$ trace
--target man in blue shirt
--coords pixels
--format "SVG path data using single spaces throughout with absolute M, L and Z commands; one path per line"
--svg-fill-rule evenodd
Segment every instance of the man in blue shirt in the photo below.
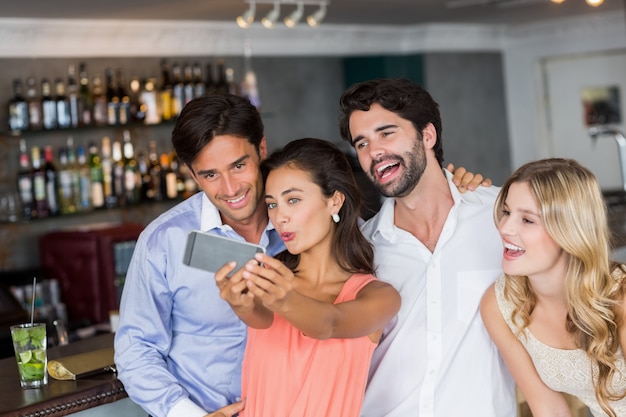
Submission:
M 191 230 L 200 230 L 260 244 L 272 255 L 284 250 L 284 245 L 269 221 L 264 201 L 263 179 L 260 170 L 261 161 L 267 157 L 267 145 L 259 112 L 247 100 L 236 96 L 227 95 L 198 98 L 187 104 L 178 119 L 172 134 L 173 146 L 180 160 L 190 168 L 191 174 L 202 191 L 175 206 L 150 223 L 139 237 L 126 278 L 120 307 L 120 325 L 115 337 L 115 360 L 119 377 L 131 399 L 154 417 L 202 417 L 226 405 L 239 402 L 241 364 L 245 347 L 246 327 L 220 297 L 211 273 L 185 266 L 182 262 L 187 236 Z M 240 404 L 234 404 L 220 415 L 231 416 L 240 410 Z

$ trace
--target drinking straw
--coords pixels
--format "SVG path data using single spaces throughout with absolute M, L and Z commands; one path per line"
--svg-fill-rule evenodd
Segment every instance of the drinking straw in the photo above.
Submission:
M 33 280 L 32 296 L 31 311 L 31 326 L 33 326 L 34 322 L 34 309 L 35 305 L 36 287 L 36 277 L 34 277 Z

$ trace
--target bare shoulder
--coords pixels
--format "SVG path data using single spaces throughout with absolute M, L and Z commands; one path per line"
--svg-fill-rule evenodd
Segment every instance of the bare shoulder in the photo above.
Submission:
M 495 292 L 495 283 L 492 283 L 486 290 L 482 297 L 480 305 L 481 315 L 484 311 L 488 313 L 493 312 L 493 309 L 497 309 L 497 304 Z

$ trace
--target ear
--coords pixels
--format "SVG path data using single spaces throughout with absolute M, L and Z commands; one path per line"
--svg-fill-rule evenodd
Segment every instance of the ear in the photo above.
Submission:
M 345 196 L 342 192 L 338 191 L 335 191 L 333 195 L 328 199 L 327 204 L 328 207 L 330 211 L 330 216 L 334 213 L 339 213 L 339 212 L 342 207 L 345 200 Z
M 422 131 L 422 138 L 425 149 L 432 149 L 437 142 L 437 135 L 435 127 L 432 123 L 428 123 L 426 127 Z
M 266 137 L 264 135 L 259 145 L 259 153 L 261 161 L 263 161 L 268 158 L 266 157 L 268 156 L 267 145 Z

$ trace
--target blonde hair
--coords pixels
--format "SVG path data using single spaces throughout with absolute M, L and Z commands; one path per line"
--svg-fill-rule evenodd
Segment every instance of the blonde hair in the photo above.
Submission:
M 544 226 L 549 235 L 564 251 L 568 257 L 565 280 L 565 294 L 568 312 L 566 325 L 567 331 L 574 335 L 579 347 L 585 351 L 598 370 L 594 384 L 596 397 L 602 409 L 611 417 L 617 417 L 609 402 L 626 397 L 626 392 L 613 392 L 611 386 L 614 376 L 621 375 L 615 365 L 620 342 L 618 331 L 620 323 L 620 301 L 624 293 L 622 283 L 625 272 L 623 267 L 610 262 L 610 239 L 605 202 L 595 176 L 587 169 L 572 159 L 549 158 L 528 163 L 519 168 L 504 184 L 497 198 L 494 210 L 494 220 L 498 225 L 503 215 L 503 209 L 511 184 L 523 182 L 527 183 L 539 209 Z M 510 318 L 519 325 L 519 335 L 529 324 L 536 300 L 526 276 L 507 276 L 505 287 L 505 297 L 515 306 Z

